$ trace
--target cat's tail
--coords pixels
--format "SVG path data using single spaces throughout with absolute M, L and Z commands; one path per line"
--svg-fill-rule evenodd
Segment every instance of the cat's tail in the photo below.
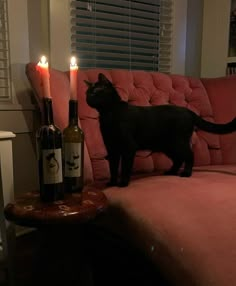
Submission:
M 224 124 L 218 124 L 207 121 L 203 119 L 199 116 L 195 114 L 194 113 L 195 121 L 195 126 L 204 131 L 211 133 L 220 134 L 224 134 L 231 133 L 235 131 L 236 131 L 236 118 L 229 122 Z

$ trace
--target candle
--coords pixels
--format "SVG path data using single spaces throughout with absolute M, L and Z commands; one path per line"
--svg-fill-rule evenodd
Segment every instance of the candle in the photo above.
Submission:
M 71 57 L 70 64 L 70 99 L 73 100 L 77 100 L 77 79 L 78 67 L 77 62 L 75 57 Z
M 43 94 L 45 98 L 51 98 L 50 91 L 50 85 L 49 80 L 50 76 L 49 74 L 47 58 L 44 56 L 42 56 L 38 64 L 39 69 L 41 76 L 43 87 Z

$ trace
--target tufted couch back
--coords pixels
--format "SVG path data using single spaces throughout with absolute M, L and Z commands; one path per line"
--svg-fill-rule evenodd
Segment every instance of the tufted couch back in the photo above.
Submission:
M 107 179 L 109 175 L 108 161 L 105 159 L 106 153 L 106 149 L 104 145 L 100 131 L 97 111 L 87 105 L 85 93 L 87 88 L 84 82 L 85 79 L 92 82 L 97 80 L 98 73 L 102 72 L 113 82 L 123 100 L 129 102 L 130 104 L 146 106 L 164 104 L 173 104 L 187 107 L 205 119 L 210 121 L 222 123 L 232 120 L 236 115 L 236 76 L 211 79 L 201 79 L 193 78 L 177 75 L 168 75 L 157 72 L 131 71 L 119 70 L 89 69 L 91 70 L 80 70 L 78 74 L 78 89 L 79 117 L 81 126 L 85 134 L 85 177 L 86 181 Z M 224 135 L 217 135 L 211 134 L 201 131 L 196 131 L 192 138 L 192 146 L 194 151 L 195 165 L 228 164 L 236 163 L 236 133 Z M 68 119 L 68 101 L 70 93 L 69 82 L 69 73 L 51 69 L 50 72 L 50 82 L 51 94 L 53 99 L 54 119 L 56 124 L 62 129 L 67 125 Z M 160 172 L 171 167 L 171 162 L 163 153 L 152 153 L 147 150 L 137 152 L 135 159 L 133 172 L 145 174 L 155 172 Z M 40 77 L 35 63 L 29 63 L 26 67 L 26 73 L 35 92 L 36 98 L 40 104 L 42 97 L 42 93 Z

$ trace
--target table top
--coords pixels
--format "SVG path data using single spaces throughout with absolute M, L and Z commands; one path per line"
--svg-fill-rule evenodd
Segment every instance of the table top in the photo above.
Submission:
M 105 211 L 108 205 L 106 195 L 101 191 L 96 190 L 94 191 L 84 191 L 81 193 L 66 194 L 64 199 L 48 203 L 42 202 L 38 191 L 28 192 L 17 198 L 14 202 L 10 203 L 5 207 L 4 212 L 6 219 L 22 226 L 35 227 L 45 226 L 49 225 L 76 224 L 86 222 L 94 218 L 99 214 Z
M 9 131 L 1 131 L 0 129 L 0 140 L 5 139 L 7 139 L 16 137 L 17 136 L 13 133 Z

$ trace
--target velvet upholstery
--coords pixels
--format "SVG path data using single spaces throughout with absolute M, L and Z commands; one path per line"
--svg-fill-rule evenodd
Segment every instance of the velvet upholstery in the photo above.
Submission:
M 135 105 L 143 105 L 174 104 L 187 107 L 206 119 L 215 122 L 224 123 L 236 117 L 236 76 L 211 79 L 199 79 L 176 75 L 168 75 L 156 72 L 92 69 L 89 70 L 80 70 L 78 76 L 78 87 L 79 117 L 81 126 L 85 134 L 85 180 L 88 188 L 101 188 L 106 194 L 109 200 L 110 206 L 109 218 L 107 224 L 112 230 L 117 231 L 138 245 L 154 262 L 166 277 L 175 285 L 204 285 L 225 286 L 234 285 L 236 278 L 235 270 L 236 260 L 236 153 L 236 132 L 228 135 L 215 135 L 200 131 L 194 132 L 192 139 L 192 147 L 194 151 L 195 167 L 191 178 L 183 178 L 172 176 L 161 176 L 162 172 L 171 166 L 171 161 L 164 155 L 160 153 L 152 153 L 147 150 L 137 152 L 135 159 L 133 171 L 133 179 L 128 187 L 121 189 L 114 187 L 105 189 L 104 185 L 109 177 L 109 172 L 105 148 L 100 131 L 97 111 L 88 106 L 85 99 L 86 86 L 83 80 L 96 81 L 99 72 L 103 72 L 114 84 L 123 100 Z M 69 73 L 51 69 L 50 73 L 51 93 L 53 100 L 54 116 L 55 122 L 62 130 L 66 125 L 68 115 L 69 83 Z M 34 63 L 26 65 L 26 72 L 39 102 L 42 96 L 39 74 Z

